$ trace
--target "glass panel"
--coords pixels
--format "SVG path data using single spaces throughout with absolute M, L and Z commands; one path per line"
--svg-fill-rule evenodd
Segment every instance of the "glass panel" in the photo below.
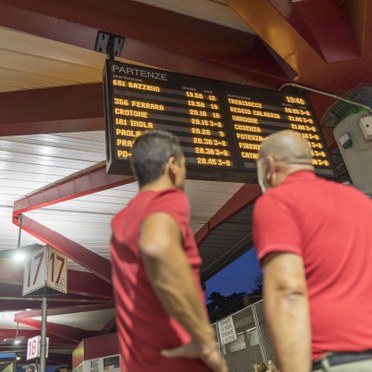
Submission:
M 92 360 L 91 363 L 91 369 L 90 367 L 91 372 L 99 372 L 99 359 L 95 359 L 97 360 Z
M 234 341 L 226 345 L 229 352 L 235 352 L 240 350 L 244 350 L 246 347 L 246 345 L 243 332 L 237 335 L 237 340 Z
M 103 363 L 103 367 L 104 371 L 111 370 L 109 369 L 119 368 L 120 366 L 119 356 L 114 356 L 112 357 L 104 358 Z

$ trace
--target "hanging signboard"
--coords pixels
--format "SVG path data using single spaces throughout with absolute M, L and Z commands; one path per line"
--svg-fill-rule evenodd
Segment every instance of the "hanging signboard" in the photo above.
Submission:
M 208 179 L 224 181 L 251 182 L 255 177 L 257 159 L 262 140 L 270 134 L 283 129 L 295 129 L 308 141 L 313 153 L 313 164 L 319 174 L 330 177 L 335 176 L 335 171 L 320 129 L 307 97 L 297 96 L 276 91 L 202 78 L 107 60 L 104 75 L 104 89 L 107 153 L 107 173 L 131 174 L 128 160 L 133 142 L 146 130 L 159 129 L 171 131 L 179 137 L 185 154 L 189 179 Z
M 41 349 L 41 336 L 39 335 L 32 338 L 28 339 L 27 346 L 27 350 L 26 359 L 28 360 L 38 358 L 40 357 Z M 47 337 L 46 340 L 46 357 L 48 357 L 49 341 L 49 337 Z
M 67 256 L 47 245 L 37 250 L 27 258 L 24 268 L 23 289 L 23 296 L 30 294 L 36 295 L 40 294 L 67 293 Z

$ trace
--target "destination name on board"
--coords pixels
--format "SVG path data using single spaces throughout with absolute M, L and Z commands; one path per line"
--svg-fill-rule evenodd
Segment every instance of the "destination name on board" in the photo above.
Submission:
M 117 79 L 113 79 L 113 82 L 112 82 L 114 86 L 123 87 L 127 87 L 133 89 L 143 90 L 147 91 L 160 92 L 161 90 L 159 86 L 156 86 L 147 84 L 139 83 L 123 80 Z
M 119 98 L 114 97 L 114 104 L 124 106 L 130 106 L 140 108 L 148 109 L 152 110 L 165 111 L 165 109 L 164 105 L 155 103 L 140 101 L 131 100 Z
M 168 77 L 166 73 L 160 73 L 160 72 L 144 70 L 139 68 L 130 67 L 113 64 L 112 67 L 112 73 L 117 74 L 123 74 L 129 76 L 133 76 L 138 77 L 156 79 L 154 80 L 168 81 Z
M 256 108 L 263 108 L 263 107 L 262 103 L 258 102 L 249 101 L 245 100 L 239 99 L 228 98 L 228 102 L 233 105 L 246 106 Z
M 125 119 L 120 118 L 116 118 L 115 120 L 115 124 L 118 125 L 126 126 L 137 127 L 147 129 L 154 129 L 154 124 L 151 122 L 137 120 Z

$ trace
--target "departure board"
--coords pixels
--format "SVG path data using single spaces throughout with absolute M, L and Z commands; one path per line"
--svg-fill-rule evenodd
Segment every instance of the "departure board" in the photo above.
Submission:
M 155 129 L 167 130 L 178 136 L 186 158 L 188 178 L 240 182 L 251 182 L 255 179 L 256 161 L 261 144 L 267 135 L 282 129 L 294 129 L 307 139 L 312 148 L 314 164 L 318 173 L 333 178 L 335 172 L 321 132 L 306 97 L 288 95 L 275 91 L 229 83 L 112 61 L 107 60 L 104 73 L 104 86 L 107 152 L 107 172 L 117 174 L 130 174 L 129 160 L 133 143 L 144 131 Z

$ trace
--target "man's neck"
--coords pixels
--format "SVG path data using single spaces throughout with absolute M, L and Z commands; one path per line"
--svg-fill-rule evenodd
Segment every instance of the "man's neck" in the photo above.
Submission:
M 280 173 L 277 178 L 276 182 L 276 186 L 278 186 L 283 182 L 290 176 L 293 174 L 300 172 L 310 172 L 314 173 L 315 171 L 314 167 L 310 166 L 296 165 L 289 165 L 291 166 L 286 166 Z
M 168 177 L 163 177 L 163 176 L 158 179 L 141 187 L 140 190 L 141 191 L 162 191 L 167 189 L 176 188 L 175 186 Z

